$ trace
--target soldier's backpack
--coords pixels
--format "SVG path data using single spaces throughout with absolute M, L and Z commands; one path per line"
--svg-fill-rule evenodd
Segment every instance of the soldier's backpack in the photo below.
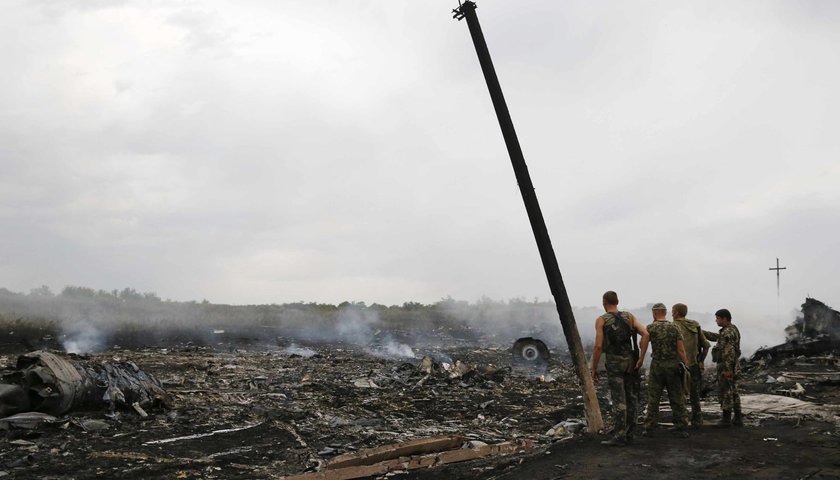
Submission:
M 618 312 L 609 314 L 611 318 L 605 318 L 603 329 L 604 337 L 604 352 L 617 355 L 631 355 L 638 359 L 638 349 L 635 331 L 634 331 L 629 322 L 619 310 Z

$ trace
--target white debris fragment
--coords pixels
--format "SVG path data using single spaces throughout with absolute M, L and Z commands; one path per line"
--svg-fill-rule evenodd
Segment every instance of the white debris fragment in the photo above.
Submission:
M 365 377 L 361 378 L 353 379 L 354 386 L 358 388 L 372 388 L 377 389 L 381 387 L 376 384 L 372 379 Z

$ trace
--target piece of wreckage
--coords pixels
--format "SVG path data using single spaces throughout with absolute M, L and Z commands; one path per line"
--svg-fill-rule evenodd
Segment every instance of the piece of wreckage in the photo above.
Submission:
M 550 355 L 549 349 L 543 341 L 530 337 L 524 337 L 516 340 L 511 348 L 512 356 L 512 366 L 515 372 L 524 375 L 529 378 L 545 381 L 549 365 Z
M 747 360 L 742 360 L 742 371 L 757 383 L 767 385 L 766 391 L 773 394 L 791 397 L 811 397 L 823 393 L 830 394 L 840 383 L 840 374 L 837 369 L 840 365 L 840 313 L 814 298 L 807 298 L 802 306 L 802 314 L 786 329 L 787 339 L 785 343 L 771 347 L 760 348 Z
M 818 300 L 808 297 L 802 305 L 802 314 L 789 326 L 785 330 L 787 339 L 785 343 L 771 347 L 759 348 L 750 359 L 750 363 L 767 364 L 772 364 L 800 357 L 807 357 L 816 361 L 821 357 L 830 363 L 840 354 L 840 312 L 834 310 Z
M 158 379 L 142 370 L 131 361 L 92 363 L 79 358 L 70 359 L 45 351 L 34 351 L 18 357 L 15 371 L 3 376 L 0 391 L 0 428 L 15 426 L 30 428 L 37 423 L 55 420 L 55 416 L 62 415 L 71 411 L 107 407 L 111 414 L 119 407 L 133 410 L 143 417 L 147 416 L 146 408 L 173 408 L 172 399 Z
M 512 356 L 510 367 L 497 367 L 493 365 L 474 365 L 457 360 L 443 359 L 439 362 L 429 356 L 424 356 L 419 365 L 419 371 L 426 375 L 415 386 L 422 386 L 435 371 L 442 371 L 447 373 L 450 379 L 461 379 L 468 380 L 477 375 L 483 378 L 502 379 L 507 375 L 512 373 L 533 380 L 542 382 L 551 381 L 551 376 L 548 372 L 550 355 L 549 349 L 543 341 L 530 337 L 524 337 L 517 340 L 511 348 Z M 399 368 L 410 372 L 416 368 L 410 363 L 405 363 Z M 363 386 L 357 381 L 355 386 Z

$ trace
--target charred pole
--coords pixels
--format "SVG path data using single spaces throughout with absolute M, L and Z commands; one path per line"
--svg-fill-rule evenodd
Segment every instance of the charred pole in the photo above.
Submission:
M 774 270 L 776 271 L 777 279 L 777 297 L 781 296 L 780 295 L 780 270 L 783 270 L 787 268 L 785 267 L 780 267 L 779 260 L 778 256 L 776 259 L 776 268 L 772 267 L 768 269 L 772 271 Z
M 503 93 L 475 11 L 477 5 L 471 1 L 459 2 L 459 7 L 453 11 L 456 20 L 466 19 L 498 119 L 535 238 L 551 292 L 554 298 L 567 343 L 583 393 L 585 414 L 589 431 L 594 432 L 603 429 L 603 422 L 598 402 L 572 309 L 545 223 Z

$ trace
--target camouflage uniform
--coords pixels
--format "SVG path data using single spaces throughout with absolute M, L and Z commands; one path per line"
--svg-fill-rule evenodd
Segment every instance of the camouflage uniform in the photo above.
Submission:
M 663 389 L 667 389 L 669 401 L 672 410 L 674 426 L 679 429 L 684 428 L 687 424 L 687 414 L 685 406 L 685 394 L 683 388 L 683 369 L 678 353 L 678 341 L 683 340 L 682 334 L 677 326 L 670 322 L 662 320 L 656 321 L 647 326 L 652 350 L 652 360 L 649 371 L 648 380 L 648 397 L 647 414 L 645 420 L 645 431 L 649 431 L 657 426 L 659 413 L 659 403 Z
M 619 320 L 611 313 L 602 314 L 604 321 L 603 327 L 605 340 L 604 347 L 605 363 L 612 406 L 612 413 L 615 425 L 613 430 L 614 438 L 620 441 L 632 440 L 635 430 L 638 407 L 638 374 L 635 370 L 635 360 L 631 340 L 628 336 L 627 341 L 617 345 L 609 340 L 608 330 L 616 328 L 616 322 L 634 322 L 635 318 L 631 312 L 620 312 L 623 319 Z M 636 334 L 634 329 L 632 335 Z
M 702 390 L 702 367 L 699 361 L 699 354 L 701 346 L 708 350 L 710 343 L 705 337 L 701 328 L 698 322 L 690 319 L 682 318 L 674 320 L 674 324 L 679 328 L 683 336 L 686 355 L 688 361 L 687 366 L 691 375 L 691 380 L 689 388 L 689 392 L 691 407 L 691 424 L 698 426 L 702 424 L 702 413 L 700 405 L 700 393 Z
M 740 343 L 741 336 L 736 326 L 731 323 L 721 328 L 718 334 L 705 332 L 709 340 L 716 341 L 716 345 L 712 350 L 712 358 L 716 362 L 719 385 L 719 396 L 721 408 L 724 414 L 734 411 L 736 417 L 741 417 L 741 405 L 736 381 L 739 373 Z M 721 376 L 724 371 L 733 372 L 733 376 L 728 379 Z

